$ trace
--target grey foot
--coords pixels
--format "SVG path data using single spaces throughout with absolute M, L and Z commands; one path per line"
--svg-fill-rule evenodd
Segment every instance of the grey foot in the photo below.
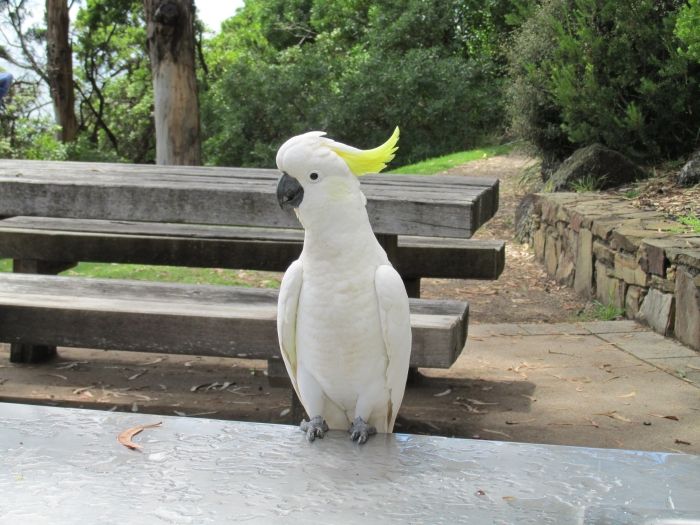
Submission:
M 328 427 L 322 416 L 315 416 L 308 422 L 304 420 L 301 422 L 300 427 L 301 430 L 306 433 L 307 438 L 309 442 L 313 442 L 317 438 L 323 438 L 325 434 L 328 430 Z
M 360 417 L 357 417 L 353 422 L 348 432 L 349 432 L 353 441 L 356 441 L 360 444 L 364 444 L 368 440 L 369 436 L 376 434 L 376 428 L 373 426 L 371 426 Z

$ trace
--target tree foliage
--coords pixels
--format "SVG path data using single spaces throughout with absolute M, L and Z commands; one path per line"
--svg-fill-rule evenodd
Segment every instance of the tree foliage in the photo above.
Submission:
M 639 159 L 674 158 L 692 149 L 697 141 L 700 127 L 700 70 L 678 51 L 679 43 L 674 31 L 679 10 L 686 2 L 678 0 L 545 0 L 515 35 L 510 67 L 513 83 L 510 92 L 510 114 L 515 129 L 532 141 L 546 154 L 562 157 L 577 146 L 599 142 Z
M 206 159 L 213 164 L 269 166 L 280 143 L 290 135 L 312 129 L 326 130 L 335 137 L 363 147 L 382 142 L 396 124 L 403 128 L 399 161 L 404 162 L 466 148 L 498 128 L 501 118 L 502 57 L 498 27 L 505 27 L 506 1 L 478 2 L 474 0 L 435 2 L 424 1 L 319 0 L 271 1 L 250 0 L 239 14 L 224 24 L 222 33 L 210 42 L 206 52 L 211 69 L 211 87 L 202 100 Z

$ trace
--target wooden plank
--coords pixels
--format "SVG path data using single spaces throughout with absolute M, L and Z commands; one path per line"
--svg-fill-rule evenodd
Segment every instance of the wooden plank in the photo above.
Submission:
M 36 345 L 49 345 L 267 359 L 278 356 L 276 328 L 276 290 L 252 289 L 216 286 L 197 286 L 163 283 L 71 278 L 22 274 L 0 274 L 0 341 Z M 432 367 L 449 367 L 459 355 L 466 341 L 468 306 L 466 302 L 411 300 L 411 318 L 413 330 L 413 349 L 411 366 Z
M 272 271 L 284 271 L 301 253 L 303 232 L 296 230 L 242 227 L 227 227 L 46 218 L 40 217 L 18 217 L 0 221 L 0 258 L 33 259 L 49 261 L 66 258 L 77 261 L 170 265 L 196 267 L 239 268 Z M 505 259 L 504 242 L 463 239 L 447 239 L 400 236 L 394 263 L 404 278 L 411 279 L 425 277 L 475 279 L 496 279 L 502 271 Z
M 505 263 L 505 242 L 497 240 L 451 239 L 404 237 L 399 237 L 396 262 L 395 266 L 401 275 L 407 279 L 424 277 L 439 278 L 478 279 L 497 279 L 503 271 Z
M 26 215 L 115 220 L 234 225 L 289 228 L 299 227 L 293 213 L 281 211 L 277 205 L 275 191 L 279 173 L 275 170 L 260 170 L 227 168 L 183 167 L 3 160 L 0 164 L 0 216 Z M 451 237 L 468 237 L 495 211 L 493 201 L 494 179 L 462 180 L 458 177 L 436 176 L 376 175 L 361 178 L 362 186 L 368 198 L 368 214 L 377 233 Z

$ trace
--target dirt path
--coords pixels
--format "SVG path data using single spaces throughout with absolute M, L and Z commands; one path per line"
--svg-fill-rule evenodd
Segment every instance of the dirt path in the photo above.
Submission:
M 481 239 L 498 239 L 506 241 L 506 262 L 504 271 L 497 281 L 426 279 L 422 280 L 421 295 L 427 298 L 448 298 L 463 299 L 470 302 L 470 323 L 569 322 L 591 307 L 570 289 L 559 285 L 548 277 L 541 264 L 537 262 L 528 246 L 521 244 L 514 239 L 514 213 L 520 198 L 528 191 L 521 183 L 523 170 L 534 162 L 533 158 L 520 153 L 505 155 L 472 162 L 450 170 L 449 174 L 460 175 L 496 177 L 500 179 L 500 201 L 498 213 L 474 236 Z

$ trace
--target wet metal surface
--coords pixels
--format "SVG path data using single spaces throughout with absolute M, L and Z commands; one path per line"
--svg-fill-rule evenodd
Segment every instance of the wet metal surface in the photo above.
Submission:
M 700 524 L 700 456 L 525 444 L 404 435 L 375 436 L 364 447 L 352 443 L 344 432 L 330 433 L 326 438 L 309 445 L 296 427 L 238 422 L 7 404 L 0 405 L 0 524 L 70 524 L 77 523 L 124 524 L 289 523 L 338 523 L 653 524 Z M 144 447 L 142 452 L 129 450 L 117 442 L 117 435 L 127 428 L 163 420 L 163 426 L 146 430 L 133 439 Z

